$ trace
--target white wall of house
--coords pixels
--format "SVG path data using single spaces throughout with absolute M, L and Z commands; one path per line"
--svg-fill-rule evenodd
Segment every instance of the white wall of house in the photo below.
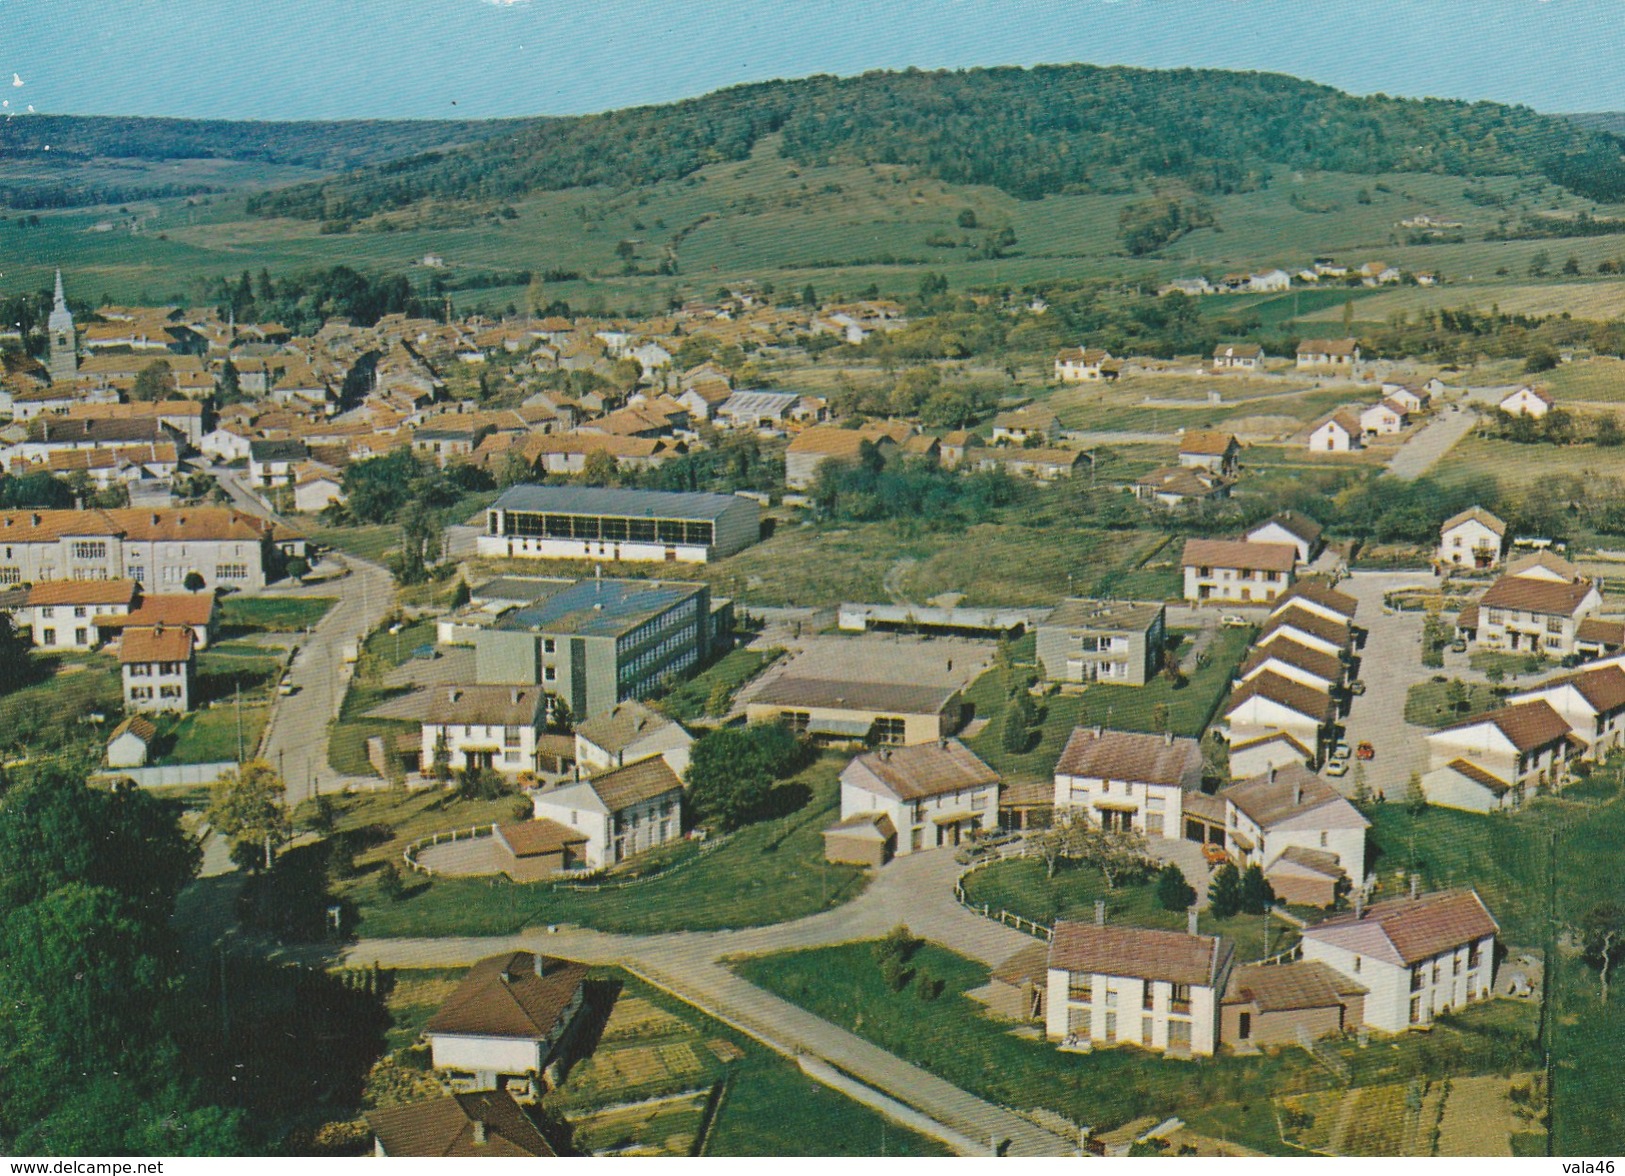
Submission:
M 1275 657 L 1269 657 L 1243 676 L 1241 680 L 1249 681 L 1267 671 L 1287 679 L 1309 687 L 1323 693 L 1329 694 L 1332 687 L 1336 684 L 1309 671 Z
M 1290 640 L 1306 647 L 1331 656 L 1341 656 L 1344 647 L 1336 642 L 1308 632 L 1295 626 L 1289 620 L 1280 625 L 1264 639 L 1257 643 L 1257 649 L 1267 650 L 1276 642 L 1282 640 Z
M 916 801 L 906 801 L 872 791 L 843 780 L 841 787 L 841 819 L 864 813 L 882 813 L 887 814 L 897 832 L 896 856 L 956 844 L 941 831 L 950 827 L 938 825 L 935 818 L 966 813 L 976 830 L 990 831 L 998 825 L 998 784 L 993 782 L 978 788 L 943 794 Z
M 1298 553 L 1297 558 L 1300 563 L 1306 563 L 1311 560 L 1310 543 L 1273 520 L 1260 525 L 1247 532 L 1246 539 L 1250 542 L 1290 545 L 1296 548 Z
M 174 663 L 130 663 L 122 665 L 122 679 L 125 710 L 129 712 L 184 712 L 190 710 L 190 697 L 192 666 L 189 662 Z
M 429 1035 L 432 1065 L 436 1069 L 467 1071 L 477 1075 L 517 1075 L 540 1072 L 545 1058 L 543 1045 L 536 1040 L 437 1034 Z
M 1278 703 L 1256 695 L 1238 704 L 1226 713 L 1226 723 L 1232 742 L 1243 742 L 1276 731 L 1286 732 L 1305 746 L 1320 751 L 1322 731 L 1320 721 L 1310 716 L 1304 716 Z
M 1102 824 L 1103 813 L 1120 814 L 1127 813 L 1133 828 L 1150 836 L 1159 836 L 1177 839 L 1183 835 L 1182 790 L 1177 786 L 1057 774 L 1054 779 L 1054 802 L 1057 810 L 1081 811 L 1096 825 Z
M 1589 742 L 1583 758 L 1595 761 L 1603 759 L 1612 750 L 1625 744 L 1625 711 L 1598 712 L 1571 683 L 1536 688 L 1509 696 L 1509 703 L 1546 701 L 1569 723 L 1575 734 Z
M 612 835 L 612 819 L 587 788 L 579 784 L 547 793 L 533 795 L 533 816 L 538 819 L 549 819 L 576 830 L 588 839 L 581 852 L 583 862 L 592 870 L 606 866 L 606 856 Z
M 1089 1001 L 1074 999 L 1074 981 L 1083 975 L 1052 967 L 1047 974 L 1046 1037 L 1056 1041 L 1072 1035 L 1090 1040 L 1097 1048 L 1113 1044 L 1131 1044 L 1158 1051 L 1169 1049 L 1170 1023 L 1184 1023 L 1190 1026 L 1190 1053 L 1209 1057 L 1214 1051 L 1218 1036 L 1218 1006 L 1213 987 L 1192 985 L 1188 987 L 1188 1012 L 1173 1013 L 1173 985 L 1167 982 L 1097 974 L 1089 976 Z M 1150 1008 L 1146 1008 L 1146 990 L 1150 987 Z
M 1509 609 L 1480 607 L 1476 643 L 1483 647 L 1494 649 L 1538 650 L 1559 658 L 1575 652 L 1575 640 L 1579 622 L 1597 611 L 1601 605 L 1601 595 L 1593 588 L 1581 601 L 1570 616 Z
M 1359 440 L 1337 423 L 1329 421 L 1313 430 L 1309 438 L 1308 448 L 1313 452 L 1349 452 L 1359 447 Z
M 1424 795 L 1430 805 L 1478 813 L 1487 813 L 1513 807 L 1516 797 L 1514 792 L 1497 793 L 1480 782 L 1470 779 L 1449 766 L 1443 766 L 1426 772 L 1421 782 Z
M 1438 563 L 1454 567 L 1495 567 L 1501 562 L 1502 538 L 1478 519 L 1468 519 L 1447 530 L 1441 531 L 1441 540 L 1436 556 Z M 1480 565 L 1476 560 L 1475 554 L 1479 551 L 1492 554 Z
M 1499 408 L 1514 415 L 1525 415 L 1537 419 L 1544 417 L 1551 407 L 1545 400 L 1535 394 L 1532 389 L 1525 387 L 1518 390 L 1499 402 Z
M 1291 572 L 1283 572 L 1188 565 L 1184 567 L 1184 598 L 1193 603 L 1207 600 L 1246 603 L 1266 603 L 1272 601 L 1291 586 L 1292 580 Z
M 1415 1025 L 1431 1023 L 1438 1013 L 1487 998 L 1491 990 L 1494 954 L 1494 936 L 1487 936 L 1473 944 L 1465 944 L 1408 968 L 1350 950 L 1307 935 L 1303 941 L 1304 959 L 1318 960 L 1370 989 L 1364 1003 L 1364 1024 L 1389 1033 L 1403 1032 Z M 1413 972 L 1419 976 L 1418 986 L 1413 989 Z
M 1429 750 L 1429 770 L 1439 768 L 1458 758 L 1467 760 L 1515 786 L 1532 793 L 1544 776 L 1548 782 L 1562 783 L 1567 774 L 1567 763 L 1560 742 L 1521 754 L 1516 747 L 1493 723 L 1483 722 L 1466 727 L 1434 732 L 1426 736 Z
M 1328 822 L 1317 822 L 1313 811 L 1279 823 L 1268 829 L 1263 828 L 1232 802 L 1226 801 L 1227 834 L 1241 833 L 1251 844 L 1252 850 L 1242 850 L 1231 836 L 1227 836 L 1226 848 L 1239 858 L 1243 867 L 1255 864 L 1266 870 L 1288 848 L 1293 847 L 1333 853 L 1356 886 L 1364 880 L 1365 829 L 1330 828 Z
M 31 627 L 33 642 L 37 647 L 59 649 L 92 649 L 101 643 L 95 617 L 128 615 L 129 607 L 125 604 L 103 604 L 98 605 L 40 605 L 32 608 Z
M 421 764 L 432 765 L 440 737 L 444 733 L 449 754 L 449 766 L 456 771 L 469 767 L 471 751 L 477 754 L 493 751 L 489 766 L 502 773 L 512 775 L 534 769 L 537 729 L 531 724 L 514 726 L 469 724 L 437 724 L 425 722 L 421 728 Z

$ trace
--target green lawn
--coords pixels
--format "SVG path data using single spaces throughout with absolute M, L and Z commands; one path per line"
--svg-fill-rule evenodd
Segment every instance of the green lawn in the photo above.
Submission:
M 1008 860 L 974 872 L 965 881 L 966 897 L 973 905 L 986 904 L 993 913 L 1002 909 L 1047 926 L 1057 919 L 1094 921 L 1096 900 L 1106 900 L 1107 920 L 1113 924 L 1183 930 L 1187 927 L 1187 913 L 1164 910 L 1156 899 L 1154 878 L 1135 885 L 1120 885 L 1108 891 L 1100 871 L 1064 862 L 1053 878 L 1047 878 L 1045 863 L 1038 858 Z M 1296 931 L 1282 921 L 1244 914 L 1221 920 L 1204 911 L 1199 916 L 1199 932 L 1224 936 L 1236 944 L 1238 960 L 1257 960 L 1287 949 L 1298 939 Z
M 238 709 L 230 704 L 197 710 L 169 723 L 160 734 L 174 742 L 154 762 L 164 764 L 210 763 L 239 760 L 239 728 Z M 261 733 L 269 717 L 269 701 L 244 702 L 240 709 L 241 746 L 245 757 L 251 757 L 257 747 Z
M 122 713 L 122 691 L 117 663 L 103 653 L 83 658 L 32 654 L 28 656 L 36 679 L 0 697 L 0 750 L 26 752 L 31 756 L 84 751 L 100 756 L 103 740 Z M 103 714 L 105 722 L 99 726 L 81 720 L 93 713 Z
M 967 689 L 964 700 L 973 706 L 977 717 L 987 717 L 991 722 L 969 745 L 1008 780 L 1048 778 L 1070 732 L 1078 725 L 1098 724 L 1115 729 L 1150 732 L 1163 731 L 1159 706 L 1167 707 L 1166 728 L 1178 736 L 1200 736 L 1229 691 L 1234 670 L 1244 656 L 1254 632 L 1249 628 L 1218 630 L 1198 669 L 1178 688 L 1163 674 L 1144 686 L 1092 685 L 1079 694 L 1053 694 L 1042 701 L 1043 721 L 1035 741 L 1021 753 L 1010 753 L 1003 749 L 1003 726 L 1009 703 L 999 670 L 989 671 Z
M 299 632 L 317 623 L 337 601 L 327 597 L 263 597 L 229 596 L 219 601 L 218 622 L 221 629 L 236 632 L 256 631 L 269 632 Z
M 1271 1098 L 1326 1087 L 1334 1080 L 1297 1048 L 1245 1059 L 1226 1055 L 1194 1061 L 1169 1059 L 1133 1048 L 1104 1049 L 1088 1054 L 1061 1053 L 1045 1042 L 1013 1036 L 1008 1024 L 992 1020 L 963 993 L 987 982 L 986 967 L 933 944 L 924 945 L 908 963 L 913 976 L 901 992 L 892 992 L 883 982 L 869 943 L 852 944 L 739 960 L 735 966 L 742 976 L 979 1096 L 1013 1108 L 1048 1108 L 1075 1122 L 1111 1128 L 1139 1115 L 1178 1115 L 1194 1128 L 1273 1154 L 1298 1154 L 1279 1140 Z M 1413 1074 L 1496 1072 L 1505 1057 L 1527 1065 L 1532 1054 L 1532 1009 L 1497 1004 L 1477 1007 L 1438 1025 L 1431 1035 L 1414 1034 L 1383 1047 L 1360 1050 L 1353 1042 L 1337 1046 L 1361 1085 Z M 941 994 L 929 1004 L 921 999 L 921 976 L 945 982 Z M 1509 1045 L 1504 1035 L 1509 1023 L 1521 1044 Z
M 379 524 L 355 526 L 318 526 L 308 529 L 308 536 L 317 545 L 334 549 L 373 562 L 383 562 L 386 556 L 397 548 L 400 540 L 400 530 L 398 526 Z
M 361 937 L 513 933 L 526 926 L 545 923 L 579 924 L 609 931 L 640 933 L 686 929 L 701 930 L 761 925 L 807 915 L 846 902 L 863 890 L 864 874 L 855 868 L 825 864 L 821 831 L 839 817 L 839 757 L 826 757 L 781 785 L 787 798 L 807 797 L 796 811 L 740 830 L 725 846 L 669 877 L 623 889 L 588 892 L 555 889 L 548 883 L 518 885 L 499 878 L 415 880 L 413 892 L 397 902 L 382 897 L 371 871 L 342 884 L 342 897 L 356 906 Z M 493 815 L 474 817 L 450 805 L 440 814 L 423 812 L 423 800 L 397 799 L 403 814 L 413 814 L 414 835 L 490 821 Z M 354 806 L 347 800 L 341 828 L 380 823 L 395 826 L 386 801 Z M 397 857 L 406 839 L 400 832 L 361 863 Z M 513 807 L 513 799 L 486 805 Z
M 1525 653 L 1515 653 L 1492 650 L 1475 650 L 1469 656 L 1469 666 L 1485 674 L 1497 669 L 1509 680 L 1528 675 L 1542 675 L 1551 671 L 1555 664 L 1549 659 Z
M 730 651 L 692 677 L 681 682 L 653 701 L 658 708 L 681 723 L 709 715 L 712 692 L 720 685 L 726 692 L 726 700 L 720 711 L 725 712 L 735 692 L 783 654 L 783 649 L 757 650 L 740 647 Z
M 1437 728 L 1493 709 L 1501 704 L 1501 697 L 1488 684 L 1462 682 L 1466 692 L 1460 705 L 1452 703 L 1449 696 L 1450 682 L 1429 681 L 1414 684 L 1407 693 L 1404 715 L 1406 722 L 1418 726 Z
M 363 646 L 364 657 L 341 705 L 339 718 L 330 726 L 328 740 L 328 761 L 333 770 L 347 775 L 377 776 L 367 757 L 366 741 L 375 736 L 391 736 L 419 729 L 417 723 L 366 717 L 366 712 L 405 690 L 385 686 L 381 682 L 383 672 L 409 661 L 419 647 L 435 644 L 437 632 L 436 621 L 425 619 L 406 624 L 395 635 L 382 628 L 369 636 Z

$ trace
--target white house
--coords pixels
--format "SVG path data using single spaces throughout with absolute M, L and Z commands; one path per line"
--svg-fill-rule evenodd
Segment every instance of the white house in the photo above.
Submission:
M 1390 398 L 1368 407 L 1361 412 L 1360 417 L 1361 428 L 1369 436 L 1398 434 L 1408 425 L 1408 414 L 1402 405 Z
M 157 729 L 151 721 L 140 715 L 132 715 L 117 725 L 108 739 L 106 747 L 106 763 L 109 768 L 134 768 L 146 765 L 150 748 L 157 734 Z
M 1555 401 L 1551 394 L 1544 389 L 1531 386 L 1523 386 L 1503 398 L 1497 405 L 1500 410 L 1512 415 L 1527 416 L 1536 419 L 1543 418 L 1555 405 Z
M 1298 553 L 1295 545 L 1191 538 L 1186 540 L 1183 551 L 1184 598 L 1191 603 L 1213 602 L 1266 603 L 1274 600 L 1291 586 Z
M 1263 673 L 1271 673 L 1327 694 L 1342 688 L 1345 682 L 1346 666 L 1338 656 L 1311 647 L 1288 637 L 1283 637 L 1251 652 L 1238 668 L 1236 678 L 1237 683 L 1249 682 Z
M 1046 1036 L 1072 1048 L 1096 1048 L 1128 1043 L 1178 1056 L 1211 1056 L 1219 1040 L 1219 1003 L 1235 959 L 1232 944 L 1218 937 L 1170 931 L 1063 921 L 1055 924 L 1048 954 L 1045 1012 Z
M 576 764 L 584 776 L 620 768 L 656 756 L 663 756 L 679 777 L 686 772 L 693 738 L 684 727 L 635 699 L 629 699 L 580 723 L 574 734 Z
M 1484 508 L 1475 505 L 1451 517 L 1441 525 L 1439 547 L 1434 560 L 1441 567 L 1480 570 L 1499 566 L 1504 548 L 1507 526 L 1505 522 Z
M 221 462 L 248 459 L 251 442 L 248 437 L 226 426 L 222 425 L 205 434 L 202 438 L 199 447 L 202 453 Z
M 1574 565 L 1546 552 L 1510 563 L 1507 572 L 1494 583 L 1475 604 L 1467 606 L 1458 615 L 1456 625 L 1459 635 L 1483 648 L 1535 652 L 1561 658 L 1577 652 L 1581 624 L 1601 608 L 1602 598 L 1594 583 L 1580 575 Z
M 1245 540 L 1253 543 L 1290 544 L 1296 549 L 1298 564 L 1312 563 L 1323 548 L 1322 527 L 1312 519 L 1298 512 L 1288 510 L 1279 513 L 1256 525 L 1245 533 Z
M 1234 689 L 1224 714 L 1227 737 L 1232 743 L 1244 743 L 1275 732 L 1287 733 L 1303 747 L 1313 749 L 1312 760 L 1318 764 L 1331 735 L 1336 715 L 1335 701 L 1329 695 L 1267 669 Z
M 1295 737 L 1285 731 L 1269 730 L 1261 734 L 1232 742 L 1229 747 L 1229 769 L 1233 778 L 1243 779 L 1266 773 L 1272 769 L 1284 767 L 1291 764 L 1312 764 L 1316 757 L 1315 749 L 1302 743 Z
M 1342 626 L 1351 626 L 1357 611 L 1358 602 L 1356 598 L 1316 582 L 1307 580 L 1297 582 L 1276 601 L 1271 611 L 1272 618 L 1295 608 Z
M 308 462 L 297 470 L 294 485 L 294 510 L 303 513 L 316 513 L 335 503 L 342 502 L 346 499 L 340 475 Z
M 1309 434 L 1308 447 L 1311 452 L 1352 452 L 1363 447 L 1363 427 L 1358 417 L 1346 410 L 1339 409 L 1315 425 Z
M 36 583 L 29 590 L 24 608 L 35 646 L 48 649 L 92 649 L 100 646 L 103 636 L 98 626 L 98 618 L 128 616 L 136 607 L 139 597 L 138 587 L 132 579 L 112 580 L 65 580 Z
M 1181 435 L 1177 464 L 1182 468 L 1202 470 L 1225 477 L 1234 476 L 1237 471 L 1241 447 L 1234 435 L 1227 432 L 1188 430 Z
M 1458 890 L 1387 900 L 1305 927 L 1302 942 L 1304 959 L 1321 962 L 1367 987 L 1363 1016 L 1368 1026 L 1392 1034 L 1431 1024 L 1437 1014 L 1490 997 L 1498 924 L 1474 890 Z
M 1217 370 L 1240 370 L 1255 371 L 1261 369 L 1266 358 L 1261 346 L 1253 343 L 1221 343 L 1216 346 L 1212 356 L 1212 366 Z
M 1296 762 L 1232 784 L 1218 794 L 1226 806 L 1226 847 L 1243 868 L 1256 864 L 1263 869 L 1279 900 L 1292 904 L 1330 907 L 1344 887 L 1362 886 L 1365 879 L 1365 839 L 1369 821 L 1327 782 Z
M 453 685 L 435 687 L 431 691 L 427 716 L 421 724 L 421 763 L 427 767 L 442 759 L 451 770 L 493 769 L 509 776 L 536 769 L 537 738 L 546 721 L 546 693 L 537 686 Z
M 1054 362 L 1054 378 L 1060 382 L 1079 382 L 1101 380 L 1104 374 L 1104 365 L 1113 358 L 1105 349 L 1066 348 L 1057 353 Z
M 480 959 L 430 1019 L 422 1032 L 429 1043 L 432 1067 L 455 1089 L 517 1091 L 522 1097 L 537 1098 L 546 1090 L 543 1079 L 557 1059 L 584 1004 L 584 985 L 589 971 L 584 965 L 523 950 Z
M 1598 762 L 1625 742 L 1625 668 L 1616 662 L 1584 667 L 1509 696 L 1510 704 L 1545 701 L 1568 723 L 1573 733 L 1587 744 L 1583 757 Z
M 192 631 L 186 627 L 160 626 L 125 629 L 120 642 L 119 656 L 125 712 L 129 713 L 162 711 L 183 712 L 190 710 L 195 688 L 195 655 Z
M 937 847 L 958 845 L 966 835 L 997 828 L 999 775 L 957 739 L 950 738 L 908 746 L 884 747 L 855 757 L 841 773 L 841 814 L 843 821 L 865 814 L 881 814 L 888 817 L 898 837 L 894 852 L 899 856 Z
M 1341 657 L 1352 648 L 1354 637 L 1352 627 L 1347 620 L 1326 615 L 1328 610 L 1316 608 L 1302 597 L 1296 597 L 1273 610 L 1254 644 L 1259 650 L 1266 649 L 1276 640 L 1289 640 L 1326 654 Z
M 682 780 L 663 757 L 657 756 L 572 783 L 531 792 L 535 818 L 547 819 L 585 834 L 587 839 L 582 858 L 589 869 L 607 868 L 647 850 L 682 836 Z
M 1278 292 L 1288 290 L 1291 284 L 1291 275 L 1283 269 L 1276 268 L 1251 274 L 1247 286 L 1251 292 Z
M 1421 782 L 1429 804 L 1478 812 L 1515 807 L 1537 790 L 1560 790 L 1569 776 L 1569 763 L 1585 749 L 1585 741 L 1575 736 L 1568 721 L 1545 698 L 1510 705 L 1445 727 L 1426 735 L 1430 767 Z
M 1357 341 L 1351 338 L 1339 339 L 1304 339 L 1298 345 L 1296 351 L 1296 364 L 1298 368 L 1323 368 L 1351 372 L 1360 361 L 1361 353 Z
M 294 485 L 296 467 L 309 460 L 309 449 L 302 440 L 254 440 L 249 444 L 249 483 L 257 489 L 268 489 Z
M 1088 818 L 1091 823 L 1106 829 L 1132 829 L 1153 837 L 1181 837 L 1185 795 L 1200 791 L 1203 761 L 1199 743 L 1189 738 L 1080 727 L 1073 730 L 1054 769 L 1054 802 L 1057 812 L 1070 811 Z
M 1428 391 L 1403 384 L 1385 382 L 1382 386 L 1382 392 L 1385 398 L 1393 401 L 1404 409 L 1407 413 L 1414 414 L 1424 412 L 1431 403 L 1432 396 Z

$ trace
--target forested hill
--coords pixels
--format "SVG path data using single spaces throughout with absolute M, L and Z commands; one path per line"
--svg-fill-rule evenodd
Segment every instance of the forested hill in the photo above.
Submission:
M 1233 192 L 1257 185 L 1269 165 L 1354 172 L 1417 171 L 1464 175 L 1539 174 L 1590 199 L 1625 200 L 1620 138 L 1564 118 L 1499 104 L 1352 96 L 1329 87 L 1281 75 L 1207 70 L 1156 71 L 1065 65 L 930 72 L 873 73 L 849 79 L 828 76 L 737 86 L 689 101 L 581 117 L 537 119 L 516 132 L 461 149 L 396 160 L 351 176 L 287 188 L 254 199 L 255 213 L 316 219 L 353 219 L 425 199 L 512 199 L 528 192 L 600 184 L 624 187 L 680 178 L 708 163 L 745 158 L 763 135 L 779 133 L 786 158 L 804 166 L 832 162 L 904 164 L 951 183 L 988 184 L 1029 200 L 1053 193 L 1126 191 L 1159 179 L 1180 181 L 1203 193 Z
M 212 159 L 262 162 L 338 171 L 360 168 L 450 145 L 471 143 L 511 134 L 530 120 L 376 120 L 277 122 L 27 114 L 0 120 L 0 159 L 40 159 L 47 147 L 53 160 L 98 158 L 151 160 Z

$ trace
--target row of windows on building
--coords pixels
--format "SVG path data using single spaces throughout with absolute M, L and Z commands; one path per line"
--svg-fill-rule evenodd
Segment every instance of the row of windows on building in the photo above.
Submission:
M 639 628 L 617 639 L 617 654 L 622 655 L 664 632 L 679 626 L 686 628 L 694 623 L 699 613 L 699 600 L 696 598 L 666 611 Z
M 185 672 L 185 663 L 168 662 L 160 663 L 152 663 L 136 662 L 127 666 L 131 677 L 146 677 L 153 676 L 155 666 L 157 676 L 178 676 Z
M 623 692 L 636 688 L 653 675 L 653 670 L 672 671 L 681 670 L 697 662 L 699 655 L 698 649 L 686 633 L 677 633 L 620 665 L 618 675 L 620 687 Z
M 1090 1004 L 1094 1002 L 1094 975 L 1086 973 L 1073 973 L 1070 977 L 1068 987 L 1068 999 L 1070 1003 Z M 1168 1012 L 1177 1015 L 1188 1015 L 1191 1011 L 1191 985 L 1176 983 L 1170 985 Z M 1147 982 L 1142 985 L 1142 1010 L 1149 1011 L 1154 1010 L 1155 983 Z M 1103 987 L 1104 1007 L 1110 1010 L 1118 1006 L 1118 991 L 1108 985 Z
M 250 576 L 247 564 L 222 564 L 215 567 L 215 579 L 222 582 L 247 580 Z M 71 578 L 75 581 L 105 581 L 113 578 L 108 569 L 99 567 L 73 568 Z M 192 569 L 176 566 L 162 568 L 160 582 L 167 585 L 183 585 L 186 577 Z M 0 566 L 0 586 L 14 586 L 23 583 L 23 570 L 15 566 Z M 142 583 L 147 581 L 146 568 L 142 565 L 129 565 L 126 578 Z M 45 568 L 41 580 L 54 580 L 51 569 Z
M 1491 610 L 1487 611 L 1487 624 L 1498 626 L 1521 620 L 1525 614 L 1514 613 L 1509 617 L 1502 610 Z M 1551 634 L 1561 634 L 1564 630 L 1567 619 L 1561 616 L 1551 615 L 1545 617 L 1545 631 Z M 1538 614 L 1530 613 L 1526 623 L 1539 624 Z
M 148 686 L 135 686 L 130 689 L 130 696 L 133 701 L 148 701 L 153 699 L 154 695 L 153 687 Z M 179 686 L 169 685 L 163 685 L 158 688 L 158 697 L 164 699 L 178 699 L 182 697 L 182 691 Z
M 934 808 L 939 811 L 945 808 L 964 806 L 974 812 L 985 812 L 991 803 L 987 790 L 971 792 L 968 796 L 960 793 L 935 797 Z M 918 824 L 926 821 L 927 803 L 922 800 L 917 800 L 912 804 L 911 819 L 913 823 Z
M 489 534 L 522 538 L 541 538 L 617 542 L 655 542 L 709 547 L 713 543 L 714 525 L 708 521 L 657 520 L 642 518 L 595 516 L 549 515 L 509 511 L 505 515 L 505 527 L 496 511 L 489 517 Z

